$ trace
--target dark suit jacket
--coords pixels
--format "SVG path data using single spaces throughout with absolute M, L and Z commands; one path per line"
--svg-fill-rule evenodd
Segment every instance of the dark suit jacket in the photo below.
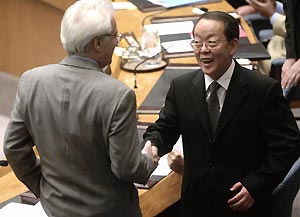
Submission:
M 256 201 L 255 207 L 240 216 L 271 216 L 271 192 L 287 173 L 293 162 L 298 158 L 300 149 L 299 131 L 287 102 L 282 95 L 280 84 L 274 80 L 243 68 L 236 63 L 233 75 L 227 92 L 214 139 L 212 137 L 206 103 L 206 96 L 204 76 L 201 70 L 187 74 L 173 80 L 166 98 L 165 104 L 156 123 L 149 126 L 144 136 L 145 141 L 149 139 L 157 145 L 161 156 L 170 151 L 181 133 L 182 134 L 184 153 L 185 169 L 182 186 L 182 216 L 212 216 L 221 217 L 234 216 L 226 201 L 233 195 L 229 190 L 235 183 L 241 181 Z
M 286 20 L 285 22 L 287 34 L 286 32 L 286 38 L 285 43 L 286 41 L 287 58 L 295 58 L 296 60 L 300 58 L 300 30 L 299 32 L 300 26 L 300 17 L 299 13 L 300 9 L 300 0 L 285 0 L 284 3 L 284 8 L 286 16 Z

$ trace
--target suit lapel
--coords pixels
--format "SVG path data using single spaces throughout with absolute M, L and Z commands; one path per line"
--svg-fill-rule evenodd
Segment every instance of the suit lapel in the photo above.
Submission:
M 219 138 L 218 137 L 227 125 L 238 111 L 237 111 L 239 107 L 245 98 L 247 94 L 247 89 L 246 87 L 248 83 L 246 76 L 243 76 L 242 73 L 252 73 L 250 72 L 242 72 L 243 70 L 241 66 L 236 63 L 236 64 L 230 83 L 228 88 L 223 106 L 218 125 L 216 130 L 216 134 L 215 138 Z
M 197 114 L 200 119 L 202 126 L 205 130 L 208 135 L 212 135 L 209 117 L 207 109 L 206 98 L 206 93 L 205 86 L 204 77 L 203 73 L 199 71 L 196 76 L 192 83 L 192 85 L 190 89 L 190 94 L 192 98 L 194 105 L 196 109 Z

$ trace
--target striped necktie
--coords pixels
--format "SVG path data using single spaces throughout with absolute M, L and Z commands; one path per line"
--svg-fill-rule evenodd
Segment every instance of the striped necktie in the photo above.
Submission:
M 217 90 L 221 87 L 219 83 L 215 81 L 213 81 L 209 86 L 210 95 L 209 96 L 207 100 L 207 106 L 210 118 L 211 128 L 212 126 L 213 137 L 215 134 L 215 133 L 218 121 L 220 114 L 220 107 L 219 100 L 217 94 Z

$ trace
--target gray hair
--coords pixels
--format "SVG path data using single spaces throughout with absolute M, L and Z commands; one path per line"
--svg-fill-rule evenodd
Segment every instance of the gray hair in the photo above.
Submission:
M 106 0 L 79 0 L 69 7 L 66 11 L 63 17 L 61 24 L 61 31 L 60 36 L 63 48 L 69 53 L 86 53 L 88 50 L 88 45 L 91 40 L 95 37 L 111 33 L 112 29 L 111 19 L 114 17 L 114 11 L 110 2 Z

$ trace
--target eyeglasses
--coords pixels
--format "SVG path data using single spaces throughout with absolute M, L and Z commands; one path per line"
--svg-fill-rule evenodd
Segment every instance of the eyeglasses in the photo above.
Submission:
M 115 39 L 117 43 L 118 44 L 122 39 L 122 33 L 119 33 L 118 31 L 118 33 L 114 35 L 110 34 L 101 35 L 100 37 L 115 37 Z
M 198 51 L 198 50 L 202 49 L 203 45 L 205 45 L 207 49 L 210 49 L 211 50 L 216 48 L 220 42 L 224 41 L 228 41 L 226 39 L 224 40 L 209 40 L 201 42 L 200 41 L 192 40 L 190 43 L 191 46 L 194 51 Z
M 117 42 L 117 45 L 122 39 L 122 33 L 120 33 L 118 32 L 116 36 L 115 34 L 115 38 Z

